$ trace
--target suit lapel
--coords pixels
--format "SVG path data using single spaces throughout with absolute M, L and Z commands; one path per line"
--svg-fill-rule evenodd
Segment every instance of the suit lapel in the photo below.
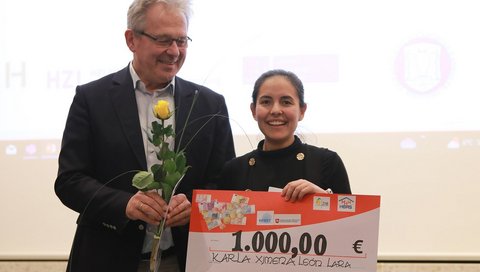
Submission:
M 121 123 L 124 133 L 139 163 L 143 169 L 147 168 L 142 136 L 137 107 L 135 94 L 132 80 L 128 66 L 126 68 L 116 73 L 113 78 L 113 84 L 110 90 L 110 95 L 113 106 L 117 114 L 119 122 Z
M 175 144 L 175 149 L 183 149 L 184 147 L 192 136 L 191 130 L 187 124 L 186 128 L 185 123 L 189 112 L 192 105 L 195 92 L 195 90 L 188 87 L 186 83 L 180 78 L 176 76 L 175 89 L 175 93 L 174 95 L 176 111 L 175 112 L 175 131 L 176 135 Z M 193 113 L 188 121 L 191 122 L 195 118 Z M 184 127 L 186 131 L 183 131 Z M 195 110 L 191 111 L 195 112 Z

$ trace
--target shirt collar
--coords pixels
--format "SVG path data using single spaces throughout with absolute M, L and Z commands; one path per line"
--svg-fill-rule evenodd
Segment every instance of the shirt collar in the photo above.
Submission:
M 134 68 L 132 62 L 130 62 L 129 66 L 129 70 L 132 78 L 134 90 L 138 90 L 142 92 L 147 92 L 147 91 L 144 84 L 139 77 Z M 173 78 L 169 84 L 165 87 L 164 88 L 155 90 L 155 92 L 161 92 L 166 90 L 170 92 L 172 96 L 173 94 L 174 96 L 175 84 L 175 78 Z M 170 84 L 173 87 L 169 88 Z

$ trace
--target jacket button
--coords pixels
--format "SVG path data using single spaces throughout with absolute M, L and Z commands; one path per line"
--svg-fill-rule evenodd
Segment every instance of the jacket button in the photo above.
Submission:
M 145 230 L 144 229 L 144 227 L 141 223 L 139 226 L 138 224 L 138 229 L 141 231 Z

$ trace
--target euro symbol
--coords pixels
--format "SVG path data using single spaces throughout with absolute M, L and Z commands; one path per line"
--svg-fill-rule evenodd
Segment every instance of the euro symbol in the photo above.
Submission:
M 356 253 L 361 254 L 364 252 L 361 249 L 363 242 L 363 240 L 358 240 L 353 244 L 353 248 Z

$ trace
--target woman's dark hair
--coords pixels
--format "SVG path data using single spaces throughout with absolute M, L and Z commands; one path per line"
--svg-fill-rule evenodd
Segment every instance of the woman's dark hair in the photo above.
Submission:
M 259 90 L 265 81 L 269 78 L 275 76 L 283 76 L 293 85 L 297 92 L 299 99 L 301 108 L 305 105 L 304 96 L 304 88 L 302 83 L 298 76 L 292 72 L 280 69 L 273 69 L 275 70 L 270 70 L 262 74 L 255 82 L 253 91 L 252 95 L 253 103 L 255 104 L 257 100 Z

